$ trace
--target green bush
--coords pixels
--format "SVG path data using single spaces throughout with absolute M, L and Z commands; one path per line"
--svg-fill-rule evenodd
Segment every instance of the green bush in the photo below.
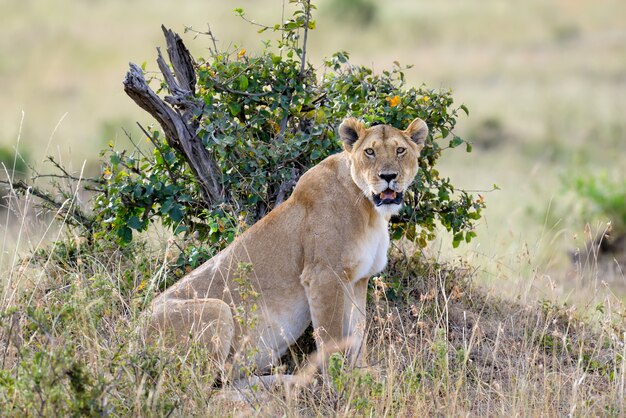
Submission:
M 8 171 L 9 177 L 13 177 L 13 175 L 22 176 L 28 171 L 28 154 L 21 153 L 16 156 L 16 151 L 4 146 L 0 145 L 0 178 L 5 178 Z
M 336 20 L 342 24 L 348 23 L 355 27 L 362 26 L 368 26 L 372 24 L 377 20 L 379 13 L 379 7 L 375 1 L 371 0 L 335 0 L 326 6 L 329 12 Z
M 268 30 L 280 33 L 280 40 L 264 42 L 265 48 L 259 55 L 250 56 L 244 48 L 213 52 L 210 58 L 197 60 L 196 71 L 198 81 L 194 99 L 203 101 L 203 110 L 198 114 L 199 128 L 196 134 L 219 166 L 225 196 L 221 201 L 208 204 L 203 200 L 193 174 L 182 155 L 170 146 L 156 129 L 149 133 L 155 148 L 151 155 L 109 149 L 105 153 L 104 184 L 95 200 L 95 217 L 103 226 L 97 233 L 115 237 L 123 244 L 132 241 L 133 231 L 144 232 L 152 221 L 160 221 L 177 233 L 192 234 L 212 246 L 202 258 L 227 245 L 241 229 L 253 224 L 289 195 L 299 177 L 307 170 L 328 156 L 342 149 L 335 129 L 345 117 L 356 116 L 368 124 L 386 123 L 403 129 L 417 116 L 426 121 L 431 130 L 420 160 L 421 170 L 407 195 L 403 212 L 392 221 L 393 239 L 405 236 L 424 245 L 434 238 L 437 222 L 453 233 L 455 246 L 474 237 L 473 227 L 484 206 L 482 200 L 462 191 L 456 191 L 447 178 L 441 178 L 434 166 L 444 150 L 465 144 L 467 152 L 471 151 L 471 145 L 452 133 L 460 110 L 467 112 L 465 106 L 454 107 L 451 92 L 406 86 L 403 68 L 398 65 L 377 75 L 368 67 L 350 64 L 348 53 L 336 53 L 320 66 L 306 62 L 306 41 L 308 32 L 316 27 L 310 13 L 314 6 L 305 1 L 297 1 L 300 7 L 289 21 L 270 27 L 262 27 L 259 32 Z M 236 9 L 236 13 L 245 18 L 244 10 Z
M 571 189 L 573 189 L 579 198 L 583 219 L 587 222 L 601 221 L 603 222 L 610 221 L 613 233 L 617 235 L 621 235 L 626 234 L 626 179 L 622 177 L 621 178 L 611 177 L 606 173 L 592 175 L 590 174 L 579 176 L 570 181 L 566 181 Z

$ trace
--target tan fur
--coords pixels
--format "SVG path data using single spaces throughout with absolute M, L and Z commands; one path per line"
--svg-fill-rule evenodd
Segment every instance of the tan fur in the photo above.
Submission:
M 328 353 L 347 347 L 345 351 L 355 361 L 360 361 L 365 323 L 365 308 L 368 277 L 383 270 L 386 264 L 389 239 L 387 227 L 389 218 L 401 205 L 375 206 L 371 197 L 389 188 L 404 193 L 418 171 L 418 157 L 428 130 L 424 122 L 417 118 L 403 131 L 383 124 L 368 129 L 355 119 L 346 119 L 338 129 L 346 151 L 329 157 L 311 169 L 301 177 L 291 197 L 246 231 L 224 250 L 189 274 L 154 300 L 148 332 L 153 336 L 160 335 L 168 345 L 183 345 L 191 339 L 202 342 L 212 351 L 219 365 L 240 351 L 245 341 L 250 341 L 255 349 L 253 362 L 260 371 L 269 369 L 313 321 L 318 351 Z M 257 322 L 250 331 L 236 319 L 236 309 L 244 305 L 239 289 L 241 285 L 239 263 L 251 263 L 252 267 L 246 278 L 257 293 Z M 397 174 L 390 184 L 381 178 L 380 174 Z

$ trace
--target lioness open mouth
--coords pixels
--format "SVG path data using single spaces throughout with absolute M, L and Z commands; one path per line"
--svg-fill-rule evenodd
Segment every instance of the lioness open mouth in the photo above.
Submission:
M 373 194 L 373 201 L 376 206 L 380 206 L 386 204 L 400 204 L 403 199 L 403 192 L 397 192 L 388 188 L 382 192 L 378 194 Z

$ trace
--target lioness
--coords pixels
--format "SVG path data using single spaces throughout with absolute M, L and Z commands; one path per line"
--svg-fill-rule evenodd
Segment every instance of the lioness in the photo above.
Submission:
M 225 249 L 157 297 L 153 302 L 148 332 L 152 336 L 162 336 L 170 345 L 183 344 L 191 339 L 207 345 L 220 365 L 241 348 L 245 340 L 255 346 L 253 362 L 259 371 L 270 369 L 313 321 L 318 352 L 327 353 L 343 349 L 352 361 L 360 362 L 365 324 L 365 309 L 368 278 L 385 269 L 389 244 L 388 221 L 401 207 L 404 193 L 417 173 L 419 156 L 429 129 L 421 119 L 416 119 L 403 131 L 387 125 L 368 127 L 350 117 L 338 127 L 345 151 L 329 157 L 305 173 L 296 185 L 291 197 L 246 231 Z M 247 275 L 252 291 L 258 293 L 257 323 L 250 331 L 235 317 L 236 308 L 242 305 L 240 263 L 250 263 L 252 269 Z

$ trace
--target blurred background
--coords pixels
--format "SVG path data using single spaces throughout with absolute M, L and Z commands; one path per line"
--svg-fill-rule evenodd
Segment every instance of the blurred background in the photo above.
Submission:
M 428 256 L 446 259 L 464 258 L 477 271 L 476 280 L 499 295 L 557 300 L 589 306 L 607 292 L 626 297 L 626 279 L 621 267 L 626 266 L 626 142 L 626 3 L 622 0 L 528 0 L 521 3 L 508 0 L 317 0 L 317 29 L 310 33 L 309 54 L 313 65 L 341 49 L 350 53 L 352 62 L 384 70 L 397 62 L 415 65 L 405 73 L 409 84 L 454 90 L 455 101 L 468 107 L 471 115 L 460 118 L 457 134 L 473 142 L 475 151 L 453 150 L 442 158 L 440 170 L 458 187 L 483 193 L 487 204 L 476 240 L 453 251 L 446 234 L 428 250 Z M 263 47 L 261 40 L 269 37 L 235 15 L 233 8 L 242 7 L 249 19 L 272 25 L 290 14 L 281 0 L 51 0 L 0 0 L 3 24 L 0 42 L 0 159 L 11 168 L 16 149 L 22 159 L 44 171 L 53 169 L 43 160 L 50 154 L 72 170 L 99 173 L 99 151 L 112 142 L 119 148 L 130 147 L 123 130 L 140 139 L 136 121 L 148 126 L 154 122 L 123 93 L 122 82 L 130 60 L 155 72 L 156 46 L 164 47 L 160 24 L 179 32 L 195 57 L 208 55 L 209 38 L 185 31 L 185 27 L 206 32 L 209 24 L 220 48 L 244 48 L 251 54 Z M 598 241 L 610 221 L 611 237 Z M 0 232 L 7 241 L 7 227 Z M 495 183 L 500 190 L 489 192 Z

